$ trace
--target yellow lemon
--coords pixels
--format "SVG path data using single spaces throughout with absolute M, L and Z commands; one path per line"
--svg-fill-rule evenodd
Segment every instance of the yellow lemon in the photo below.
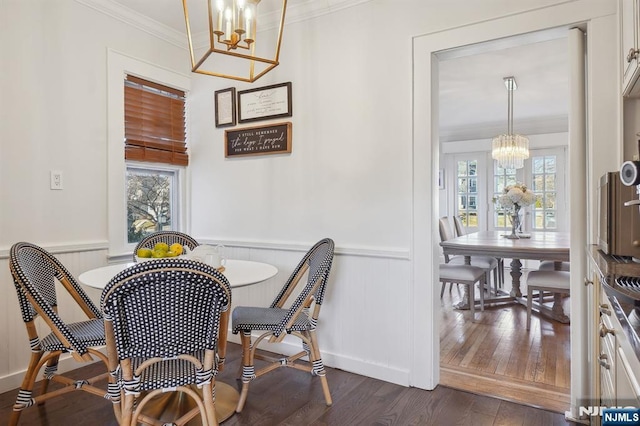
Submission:
M 178 256 L 178 253 L 174 251 L 170 250 L 165 253 L 165 257 L 174 257 Z
M 152 249 L 152 253 L 151 257 L 156 258 L 162 258 L 166 256 L 167 251 L 163 250 L 158 250 L 154 249 L 153 251 Z
M 160 242 L 155 244 L 154 249 L 156 251 L 162 251 L 166 252 L 169 251 L 169 246 L 168 244 L 163 242 Z
M 174 252 L 177 257 L 183 253 L 183 246 L 179 243 L 174 243 L 169 247 L 169 251 L 172 252 Z
M 151 258 L 152 256 L 152 250 L 147 248 L 141 248 L 137 250 L 136 255 L 141 258 Z

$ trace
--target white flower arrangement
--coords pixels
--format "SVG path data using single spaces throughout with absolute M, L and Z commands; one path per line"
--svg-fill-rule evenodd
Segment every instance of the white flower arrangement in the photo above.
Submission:
M 498 197 L 494 198 L 494 201 L 501 207 L 509 210 L 513 208 L 518 211 L 521 207 L 525 207 L 535 203 L 537 199 L 536 195 L 523 184 L 521 183 L 516 183 L 516 184 L 505 187 L 503 191 L 503 194 Z

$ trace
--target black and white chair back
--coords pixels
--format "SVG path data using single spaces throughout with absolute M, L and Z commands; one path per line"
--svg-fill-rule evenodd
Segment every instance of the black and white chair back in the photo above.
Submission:
M 109 367 L 118 384 L 110 390 L 112 400 L 117 404 L 122 400 L 122 424 L 140 421 L 153 423 L 158 419 L 151 419 L 144 412 L 144 406 L 158 393 L 169 390 L 181 391 L 193 398 L 197 407 L 174 420 L 172 424 L 183 425 L 200 413 L 203 426 L 217 424 L 214 407 L 215 393 L 215 377 L 221 366 L 225 356 L 229 309 L 231 304 L 231 291 L 227 279 L 215 269 L 203 263 L 185 259 L 170 258 L 138 263 L 115 276 L 104 289 L 101 300 L 101 307 L 104 313 Z M 189 386 L 194 385 L 202 389 L 202 398 Z
M 14 283 L 23 320 L 27 330 L 31 352 L 31 358 L 8 424 L 16 425 L 22 410 L 47 399 L 53 395 L 47 395 L 49 381 L 54 381 L 66 385 L 62 390 L 50 391 L 60 395 L 76 389 L 104 396 L 107 392 L 91 385 L 97 378 L 78 381 L 57 373 L 58 361 L 61 354 L 70 353 L 77 362 L 94 362 L 96 357 L 107 364 L 107 358 L 95 348 L 105 344 L 105 338 L 102 314 L 82 289 L 74 277 L 57 258 L 39 246 L 25 242 L 18 242 L 10 248 L 9 267 Z M 57 294 L 57 282 L 68 293 L 86 316 L 87 320 L 71 323 L 65 322 L 60 315 Z M 40 394 L 34 397 L 33 387 L 39 371 L 45 364 L 43 385 Z M 40 335 L 34 322 L 37 317 L 41 317 L 51 330 L 45 337 Z
M 139 248 L 147 248 L 152 249 L 158 243 L 163 242 L 170 246 L 175 243 L 178 243 L 185 247 L 188 247 L 191 251 L 200 244 L 193 238 L 187 234 L 176 231 L 157 231 L 143 238 L 136 246 L 133 253 L 133 258 L 134 262 L 137 261 L 136 255 Z

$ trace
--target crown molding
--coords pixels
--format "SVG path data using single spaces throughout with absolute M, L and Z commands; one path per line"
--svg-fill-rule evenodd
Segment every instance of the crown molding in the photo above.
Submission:
M 113 0 L 74 0 L 77 2 L 147 33 L 180 48 L 187 50 L 186 35 L 182 32 L 156 21 Z M 304 0 L 292 5 L 288 5 L 286 15 L 286 25 L 311 19 L 371 1 L 372 0 Z M 275 27 L 279 21 L 279 16 L 264 16 L 262 29 L 268 29 L 272 26 Z M 207 39 L 199 35 L 193 35 L 196 40 Z
M 111 0 L 74 0 L 77 2 L 122 22 L 137 28 L 151 35 L 159 38 L 175 46 L 186 49 L 185 34 L 175 30 L 172 28 L 135 11 L 116 2 Z

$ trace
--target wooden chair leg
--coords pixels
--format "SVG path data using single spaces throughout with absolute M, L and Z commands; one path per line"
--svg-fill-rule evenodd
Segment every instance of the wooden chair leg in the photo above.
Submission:
M 242 369 L 243 373 L 241 378 L 243 383 L 241 392 L 238 404 L 236 408 L 236 412 L 241 413 L 247 398 L 250 383 L 255 376 L 253 361 L 251 354 L 251 331 L 244 331 L 240 334 L 242 346 Z
M 308 334 L 311 344 L 309 355 L 309 359 L 312 364 L 313 374 L 318 376 L 320 379 L 327 407 L 332 405 L 332 400 L 326 377 L 326 374 L 319 349 L 317 337 L 316 333 L 312 329 Z
M 45 378 L 42 382 L 40 391 L 40 395 L 47 393 L 48 387 L 50 380 L 51 375 L 54 374 L 57 369 L 59 359 L 59 355 L 51 358 L 47 361 L 46 366 L 44 372 Z M 41 402 L 40 405 L 44 403 L 45 402 Z
M 31 352 L 30 362 L 24 377 L 15 403 L 13 407 L 13 411 L 8 423 L 9 426 L 13 426 L 17 425 L 23 409 L 24 409 L 32 404 L 31 399 L 33 398 L 33 394 L 32 394 L 35 381 L 38 371 L 38 366 L 43 355 L 43 352 Z

